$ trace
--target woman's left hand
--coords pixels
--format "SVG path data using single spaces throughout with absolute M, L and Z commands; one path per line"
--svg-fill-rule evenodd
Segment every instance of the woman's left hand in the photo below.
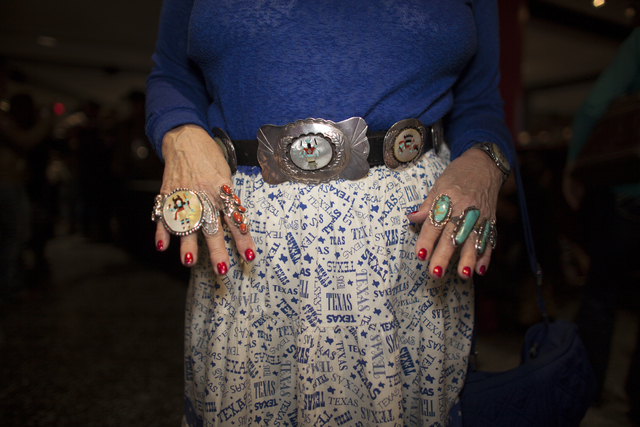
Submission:
M 460 216 L 466 208 L 474 207 L 480 210 L 478 224 L 486 218 L 491 221 L 495 220 L 498 195 L 503 182 L 503 175 L 487 154 L 478 149 L 471 148 L 451 162 L 434 184 L 427 197 L 418 210 L 408 215 L 408 219 L 414 223 L 423 224 L 415 248 L 415 253 L 419 260 L 430 261 L 429 270 L 431 276 L 437 278 L 442 277 L 456 249 L 451 239 L 455 228 L 453 219 Z M 465 280 L 471 277 L 474 270 L 479 274 L 484 275 L 489 264 L 491 256 L 491 246 L 488 242 L 485 251 L 479 258 L 476 252 L 476 233 L 472 231 L 461 245 L 460 259 L 457 270 L 459 276 Z M 450 219 L 445 225 L 435 226 L 429 219 L 429 213 L 433 204 L 443 193 L 449 196 L 452 210 Z

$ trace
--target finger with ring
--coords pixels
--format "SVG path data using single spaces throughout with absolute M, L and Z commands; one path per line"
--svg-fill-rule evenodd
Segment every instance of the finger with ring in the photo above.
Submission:
M 219 195 L 223 205 L 222 213 L 232 220 L 230 222 L 237 227 L 242 234 L 246 234 L 249 230 L 249 220 L 246 214 L 246 208 L 243 207 L 239 198 L 228 185 L 221 185 Z
M 429 220 L 432 225 L 438 227 L 442 226 L 448 222 L 451 216 L 452 208 L 451 199 L 449 195 L 442 193 L 435 199 L 429 212 Z
M 480 215 L 480 210 L 474 206 L 470 206 L 464 210 L 462 214 L 459 217 L 455 217 L 451 220 L 455 227 L 451 236 L 454 247 L 462 245 L 467 238 L 470 232 L 474 230 L 476 222 Z
M 495 224 L 495 220 L 491 221 L 486 218 L 484 218 L 479 225 L 475 229 L 477 235 L 476 240 L 475 246 L 476 252 L 478 256 L 482 255 L 486 251 L 487 242 L 491 245 L 492 249 L 495 249 L 497 234 Z
M 205 192 L 201 191 L 195 191 L 184 188 L 178 188 L 167 195 L 161 194 L 157 195 L 154 200 L 154 205 L 152 213 L 152 220 L 156 222 L 160 221 L 169 233 L 179 236 L 186 236 L 191 234 L 202 228 L 205 234 L 212 235 L 216 233 L 218 229 L 219 218 L 217 210 Z

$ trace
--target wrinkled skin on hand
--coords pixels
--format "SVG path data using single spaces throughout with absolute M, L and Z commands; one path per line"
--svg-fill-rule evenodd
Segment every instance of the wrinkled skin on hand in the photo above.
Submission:
M 480 210 L 478 223 L 484 219 L 495 220 L 498 195 L 503 182 L 503 175 L 486 153 L 472 147 L 450 163 L 434 184 L 427 197 L 418 210 L 408 215 L 408 219 L 414 223 L 423 224 L 415 248 L 415 253 L 418 258 L 430 261 L 429 272 L 432 277 L 440 278 L 446 269 L 456 249 L 453 245 L 451 236 L 455 227 L 451 220 L 439 227 L 432 225 L 428 218 L 432 203 L 443 193 L 451 197 L 452 212 L 451 217 L 459 216 L 467 207 L 474 206 Z M 460 248 L 461 252 L 457 272 L 461 278 L 468 279 L 474 270 L 479 274 L 484 275 L 489 265 L 491 254 L 491 246 L 487 245 L 485 252 L 478 259 L 475 248 L 476 232 L 471 232 Z
M 171 130 L 165 134 L 162 144 L 162 153 L 165 163 L 162 185 L 160 192 L 166 195 L 179 188 L 185 188 L 195 191 L 205 191 L 219 210 L 223 207 L 219 194 L 221 185 L 231 186 L 231 171 L 220 148 L 205 130 L 195 125 L 184 125 Z M 209 252 L 211 262 L 217 274 L 226 274 L 230 261 L 225 245 L 221 222 L 220 230 L 213 236 L 204 235 Z M 245 261 L 252 262 L 256 247 L 250 233 L 242 234 L 227 216 L 222 216 L 227 224 L 239 252 Z M 187 266 L 194 265 L 198 260 L 197 232 L 180 238 L 180 254 L 182 263 Z M 167 250 L 170 240 L 170 234 L 159 220 L 154 238 L 158 250 Z

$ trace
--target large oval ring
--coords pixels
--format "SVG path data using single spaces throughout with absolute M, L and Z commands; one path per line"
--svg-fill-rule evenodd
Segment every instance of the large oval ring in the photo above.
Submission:
M 470 232 L 474 230 L 477 221 L 480 215 L 480 210 L 474 206 L 470 206 L 464 210 L 462 214 L 458 217 L 454 217 L 451 221 L 456 225 L 451 236 L 453 245 L 456 247 L 462 245 L 467 238 Z
M 185 188 L 180 188 L 172 191 L 169 195 L 164 195 L 160 194 L 155 197 L 152 216 L 152 220 L 157 221 L 161 221 L 164 226 L 171 234 L 179 236 L 185 236 L 193 233 L 202 228 L 205 233 L 209 235 L 215 234 L 218 229 L 219 216 L 217 210 L 204 192 L 200 191 L 196 192 Z
M 497 233 L 495 225 L 495 220 L 491 221 L 486 218 L 484 218 L 479 225 L 475 229 L 477 235 L 475 247 L 477 255 L 480 256 L 484 253 L 486 249 L 487 243 L 491 245 L 492 249 L 495 249 L 497 238 Z
M 439 227 L 445 224 L 449 221 L 451 214 L 452 210 L 451 199 L 449 195 L 442 193 L 433 202 L 431 208 L 429 212 L 429 220 L 432 225 Z

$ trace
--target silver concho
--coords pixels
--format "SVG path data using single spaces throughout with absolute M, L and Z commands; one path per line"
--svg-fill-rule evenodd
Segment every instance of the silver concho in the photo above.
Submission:
M 385 136 L 383 148 L 383 155 L 386 166 L 391 169 L 404 169 L 413 165 L 425 151 L 425 139 L 427 130 L 418 119 L 405 119 L 394 124 L 389 130 Z
M 236 172 L 237 168 L 237 160 L 234 147 L 228 135 L 221 129 L 216 127 L 212 131 L 214 138 L 214 140 L 222 150 L 226 160 L 229 165 L 232 174 Z
M 369 143 L 366 136 L 367 128 L 366 122 L 362 118 L 355 117 L 336 123 L 326 120 L 311 118 L 290 123 L 284 126 L 265 125 L 260 128 L 257 137 L 259 143 L 257 155 L 265 182 L 272 185 L 290 181 L 314 184 L 335 179 L 345 179 L 354 180 L 362 178 L 368 173 L 369 167 L 367 159 L 369 152 Z

